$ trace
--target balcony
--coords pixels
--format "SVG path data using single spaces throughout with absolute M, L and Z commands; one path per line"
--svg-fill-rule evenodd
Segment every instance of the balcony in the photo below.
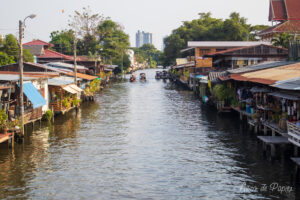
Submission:
M 288 133 L 288 140 L 295 145 L 299 147 L 300 147 L 300 126 L 298 126 L 294 123 L 290 122 L 287 121 Z

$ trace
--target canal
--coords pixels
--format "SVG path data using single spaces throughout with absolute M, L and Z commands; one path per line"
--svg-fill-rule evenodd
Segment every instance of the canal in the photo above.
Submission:
M 286 199 L 295 199 L 299 195 L 295 187 L 291 188 L 290 180 L 292 167 L 290 162 L 270 162 L 263 158 L 261 145 L 257 141 L 256 137 L 248 131 L 245 127 L 241 127 L 237 116 L 233 115 L 219 116 L 214 110 L 201 105 L 198 99 L 189 91 L 183 90 L 168 82 L 154 79 L 155 70 L 146 70 L 148 81 L 144 83 L 138 81 L 134 83 L 124 82 L 116 83 L 106 88 L 98 94 L 95 103 L 84 104 L 77 114 L 73 112 L 56 118 L 54 125 L 36 124 L 32 131 L 28 128 L 23 144 L 16 144 L 13 150 L 8 150 L 6 146 L 0 146 L 0 199 L 132 199 Z

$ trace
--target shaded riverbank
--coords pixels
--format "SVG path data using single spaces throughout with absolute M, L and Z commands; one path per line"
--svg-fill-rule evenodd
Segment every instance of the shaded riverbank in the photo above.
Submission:
M 213 110 L 201 106 L 199 100 L 195 98 L 191 92 L 178 89 L 175 85 L 154 79 L 154 70 L 146 70 L 148 80 L 145 84 L 138 81 L 134 83 L 124 82 L 114 84 L 97 95 L 95 103 L 84 104 L 77 115 L 73 112 L 55 119 L 55 124 L 49 127 L 42 126 L 26 136 L 24 144 L 16 145 L 12 152 L 1 146 L 0 155 L 0 198 L 57 199 L 117 199 L 124 198 L 179 199 L 203 198 L 212 199 L 231 199 L 244 198 L 248 199 L 275 198 L 295 198 L 296 192 L 281 193 L 268 188 L 266 192 L 259 191 L 263 185 L 269 186 L 273 183 L 277 183 L 281 186 L 290 186 L 290 172 L 291 168 L 288 163 L 282 165 L 276 162 L 272 163 L 263 159 L 261 148 L 255 136 L 250 134 L 239 124 L 238 117 L 234 115 L 220 116 Z

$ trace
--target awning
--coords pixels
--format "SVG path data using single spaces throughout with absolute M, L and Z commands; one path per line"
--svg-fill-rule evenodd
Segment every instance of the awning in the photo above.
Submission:
M 253 93 L 267 93 L 271 91 L 267 88 L 261 87 L 254 86 L 256 87 L 254 87 L 249 90 Z
M 74 94 L 81 93 L 83 90 L 75 85 L 76 84 L 71 84 L 69 85 L 68 85 L 62 88 L 64 89 L 64 90 L 72 94 Z
M 46 105 L 46 101 L 42 95 L 40 93 L 34 86 L 30 81 L 29 83 L 27 83 L 23 84 L 23 92 L 26 96 L 31 102 L 33 105 L 33 107 L 34 109 L 40 107 L 44 105 Z
M 288 94 L 280 92 L 272 92 L 274 93 L 269 93 L 269 95 L 285 99 L 292 100 L 300 100 L 300 96 L 292 94 Z
M 74 84 L 69 85 L 71 88 L 75 90 L 79 93 L 81 93 L 83 90 Z
M 63 91 L 64 90 L 72 94 L 77 94 L 78 92 L 68 85 L 68 86 L 63 87 Z

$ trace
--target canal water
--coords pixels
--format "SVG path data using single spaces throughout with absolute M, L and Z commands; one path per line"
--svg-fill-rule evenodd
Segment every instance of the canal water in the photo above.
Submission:
M 0 147 L 0 199 L 153 199 L 296 199 L 300 195 L 290 182 L 292 167 L 291 162 L 271 162 L 263 159 L 261 146 L 257 141 L 256 137 L 245 128 L 241 127 L 237 115 L 218 115 L 213 109 L 201 106 L 200 102 L 191 92 L 179 88 L 171 83 L 154 79 L 155 70 L 146 70 L 148 79 L 146 83 L 138 81 L 134 83 L 124 82 L 116 83 L 106 88 L 97 95 L 96 102 L 83 105 L 77 114 L 73 112 L 56 118 L 54 125 L 36 124 L 32 130 L 28 127 L 28 131 L 23 144 L 16 144 L 13 150 L 8 150 L 5 145 Z

